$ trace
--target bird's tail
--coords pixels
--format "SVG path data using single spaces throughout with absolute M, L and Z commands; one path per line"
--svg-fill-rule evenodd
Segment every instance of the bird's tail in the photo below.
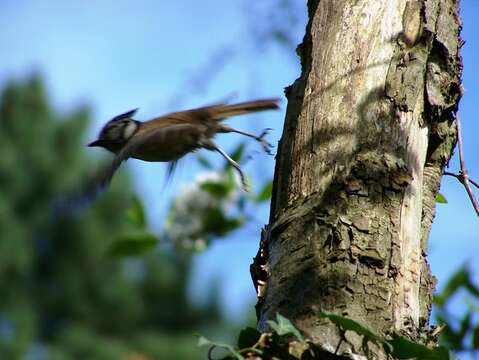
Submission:
M 235 104 L 227 105 L 215 105 L 203 108 L 202 110 L 208 111 L 210 118 L 220 120 L 230 117 L 249 113 L 263 111 L 267 110 L 278 109 L 279 99 L 275 98 L 265 99 L 249 101 Z

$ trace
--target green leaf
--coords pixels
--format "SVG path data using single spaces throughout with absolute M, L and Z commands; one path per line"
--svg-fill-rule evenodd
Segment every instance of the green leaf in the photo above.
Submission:
M 197 160 L 201 166 L 202 165 L 204 168 L 208 169 L 212 169 L 213 167 L 211 163 L 204 157 L 200 155 L 197 155 Z
M 237 360 L 245 360 L 243 356 L 238 352 L 234 349 L 234 347 L 228 344 L 219 342 L 215 342 L 211 341 L 203 336 L 199 336 L 197 346 L 200 347 L 211 347 L 211 346 L 223 348 L 224 349 L 231 353 Z
M 473 295 L 476 297 L 479 297 L 479 288 L 473 284 L 473 283 L 470 278 L 469 278 L 466 284 L 465 283 L 465 288 Z
M 439 193 L 437 193 L 435 197 L 436 202 L 438 203 L 447 204 L 448 202 L 446 198 L 443 194 Z
M 443 290 L 441 294 L 435 296 L 434 301 L 438 306 L 443 306 L 448 299 L 461 287 L 465 285 L 470 284 L 469 276 L 469 272 L 466 267 L 461 267 L 449 280 Z
M 414 342 L 404 337 L 398 337 L 387 342 L 392 345 L 393 349 L 391 354 L 394 358 L 401 359 L 405 359 L 416 358 L 419 360 L 448 360 L 452 359 L 451 354 L 446 348 L 442 347 L 429 348 L 424 345 Z
M 138 197 L 134 196 L 131 207 L 128 209 L 127 214 L 127 218 L 130 223 L 136 227 L 140 229 L 142 229 L 146 228 L 146 218 L 142 202 L 140 201 Z
M 285 318 L 281 314 L 277 313 L 276 316 L 276 322 L 269 320 L 267 322 L 270 327 L 279 335 L 282 336 L 290 334 L 296 337 L 299 341 L 303 342 L 305 341 L 298 329 L 296 329 L 289 319 Z
M 268 181 L 263 187 L 259 193 L 255 200 L 257 202 L 262 202 L 271 199 L 272 193 L 272 189 L 273 183 L 272 181 Z
M 460 327 L 458 333 L 458 337 L 459 335 L 460 339 L 464 339 L 466 335 L 471 329 L 471 324 L 472 314 L 469 310 L 464 316 L 462 320 L 461 319 Z
M 150 251 L 158 244 L 158 240 L 155 236 L 151 234 L 146 232 L 131 234 L 121 238 L 113 243 L 109 250 L 109 254 L 116 257 L 132 256 L 136 256 L 143 255 Z
M 245 143 L 243 142 L 238 145 L 238 146 L 233 152 L 230 157 L 235 161 L 239 163 L 242 158 L 244 153 L 245 147 Z
M 319 313 L 319 316 L 328 318 L 330 320 L 335 324 L 339 326 L 345 330 L 355 331 L 357 334 L 365 336 L 367 339 L 376 343 L 385 343 L 385 339 L 375 334 L 371 331 L 362 325 L 355 321 L 350 319 L 330 312 L 323 311 Z
M 259 339 L 261 335 L 261 333 L 255 328 L 251 327 L 247 327 L 243 329 L 242 329 L 239 335 L 238 340 L 238 348 L 241 349 L 249 348 L 256 344 Z
M 211 209 L 205 214 L 204 221 L 204 232 L 212 234 L 216 236 L 223 236 L 228 233 L 236 229 L 242 225 L 244 221 L 244 217 L 239 217 L 235 218 L 226 216 L 221 208 L 217 207 Z
M 445 328 L 440 332 L 441 343 L 445 345 L 451 349 L 458 349 L 462 348 L 462 342 L 463 340 L 449 323 L 449 320 L 444 317 L 440 312 L 436 317 L 438 323 L 446 324 Z
M 217 197 L 226 197 L 233 189 L 233 187 L 226 181 L 206 181 L 200 184 L 201 189 Z

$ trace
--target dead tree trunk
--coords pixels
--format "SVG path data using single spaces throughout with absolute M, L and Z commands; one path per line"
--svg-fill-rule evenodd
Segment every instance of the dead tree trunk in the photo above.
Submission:
M 260 330 L 266 330 L 268 320 L 280 313 L 288 318 L 311 339 L 333 352 L 340 341 L 340 334 L 333 324 L 316 316 L 316 310 L 325 310 L 349 317 L 384 335 L 399 332 L 415 338 L 427 329 L 434 283 L 426 258 L 427 240 L 435 210 L 435 199 L 443 169 L 451 155 L 456 139 L 454 121 L 461 93 L 460 24 L 457 1 L 451 0 L 362 0 L 312 0 L 308 2 L 309 22 L 303 42 L 298 48 L 302 64 L 302 74 L 287 91 L 288 107 L 276 165 L 270 223 L 262 243 L 266 285 L 257 306 Z M 338 353 L 361 352 L 360 339 L 347 333 Z

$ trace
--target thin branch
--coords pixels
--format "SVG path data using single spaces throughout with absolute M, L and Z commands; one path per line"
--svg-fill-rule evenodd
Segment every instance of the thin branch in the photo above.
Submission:
M 445 171 L 444 170 L 443 175 L 450 176 L 454 177 L 460 181 L 461 181 L 461 176 L 457 174 Z
M 462 135 L 461 124 L 459 114 L 457 114 L 456 119 L 457 136 L 459 153 L 460 165 L 461 171 L 462 173 L 465 169 L 465 166 L 463 150 Z
M 479 189 L 479 184 L 471 179 L 469 179 L 470 183 L 474 185 L 475 187 Z
M 479 205 L 472 189 L 471 184 L 479 188 L 479 184 L 469 178 L 468 170 L 465 165 L 462 140 L 461 125 L 459 115 L 456 115 L 456 123 L 458 144 L 460 164 L 460 169 L 459 174 L 456 174 L 448 172 L 444 172 L 444 176 L 445 175 L 453 176 L 461 182 L 465 188 L 471 202 L 477 215 L 479 216 Z
M 443 175 L 445 175 L 455 177 L 457 179 L 462 183 L 462 176 L 458 174 L 453 173 L 445 171 L 444 170 Z M 469 178 L 469 182 L 477 188 L 479 189 L 479 184 L 473 180 Z

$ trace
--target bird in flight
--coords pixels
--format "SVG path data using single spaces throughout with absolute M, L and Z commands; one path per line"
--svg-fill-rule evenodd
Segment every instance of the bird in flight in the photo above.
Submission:
M 270 129 L 265 129 L 261 134 L 257 135 L 233 128 L 225 124 L 224 120 L 229 117 L 278 108 L 279 99 L 263 99 L 234 104 L 220 104 L 171 113 L 143 122 L 133 119 L 136 109 L 127 112 L 116 116 L 105 124 L 100 133 L 98 139 L 90 143 L 89 147 L 102 147 L 116 155 L 110 166 L 101 173 L 98 185 L 102 188 L 106 187 L 121 164 L 129 158 L 133 158 L 151 162 L 168 162 L 168 177 L 172 174 L 178 160 L 187 154 L 201 148 L 218 152 L 236 169 L 240 176 L 243 188 L 246 189 L 246 178 L 239 164 L 214 143 L 214 136 L 219 133 L 237 133 L 254 139 L 260 143 L 265 151 L 270 154 L 272 146 L 264 138 Z

